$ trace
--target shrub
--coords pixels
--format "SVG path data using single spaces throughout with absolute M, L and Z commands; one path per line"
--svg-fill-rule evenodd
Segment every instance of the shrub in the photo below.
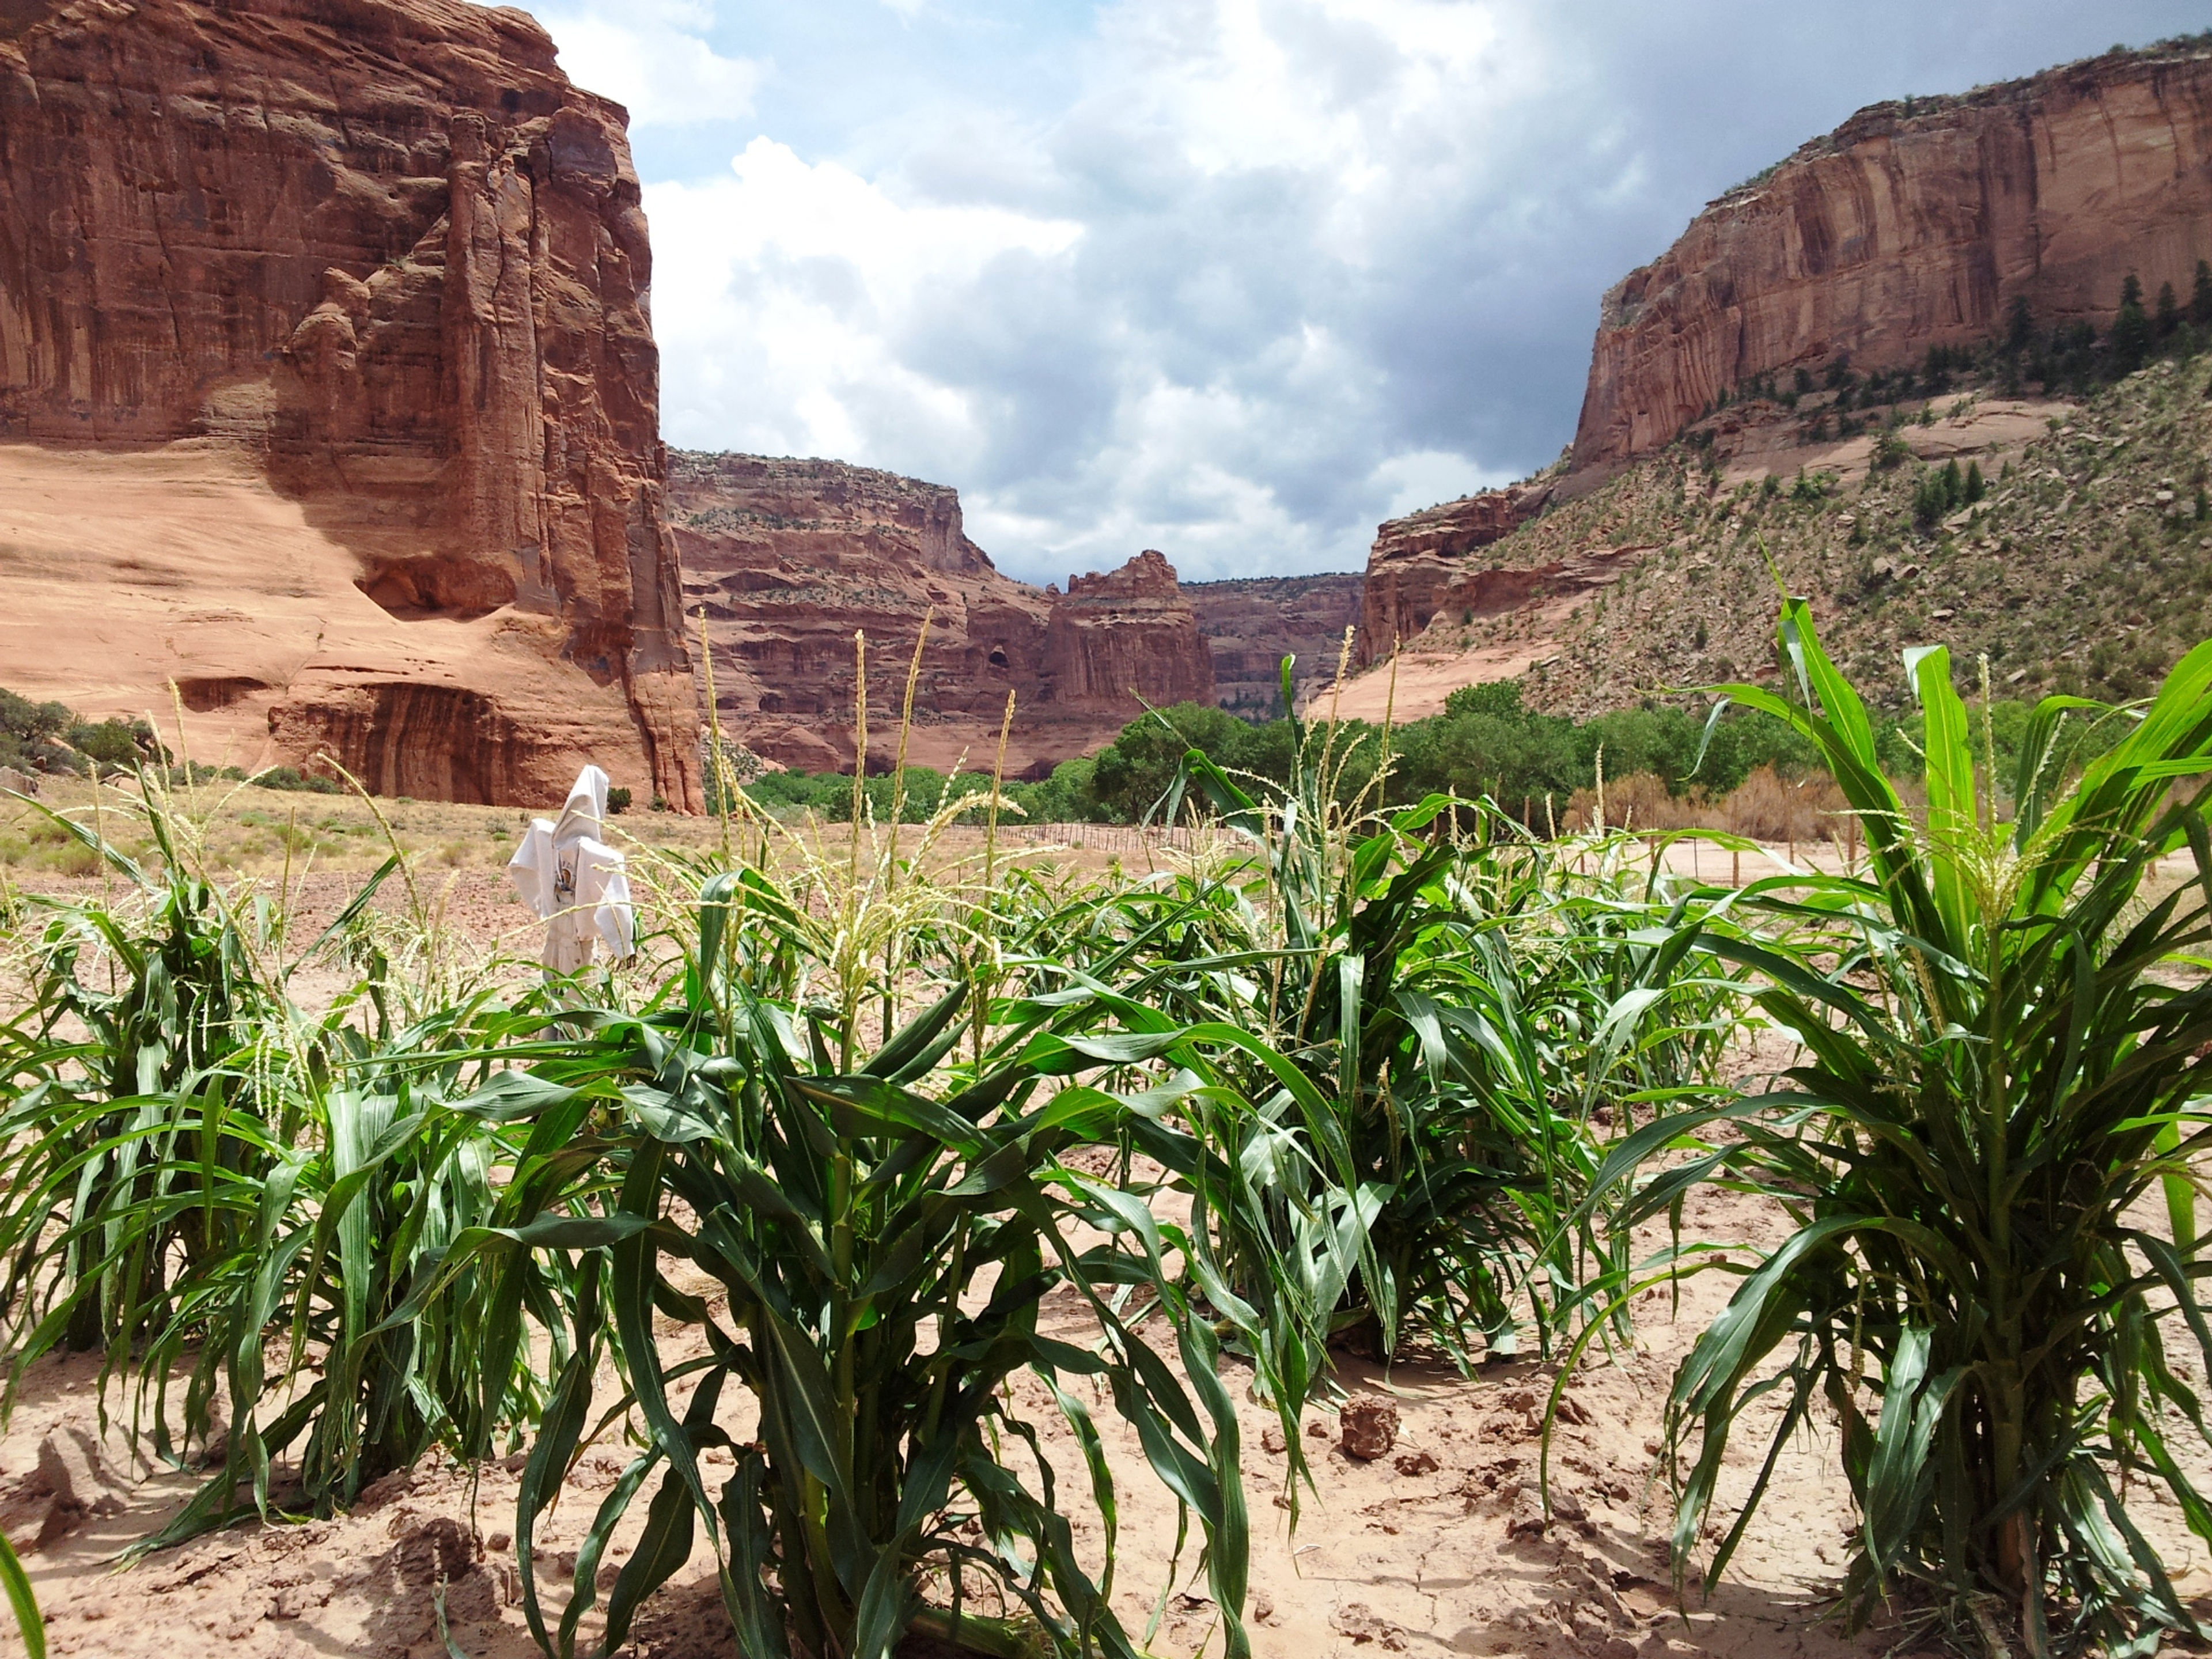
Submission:
M 1925 531 L 1962 505 L 1979 499 L 1984 487 L 1977 462 L 1971 475 L 1963 473 L 1954 458 L 1940 469 L 1924 469 L 1915 488 L 1911 508 L 1916 526 Z
M 627 787 L 611 784 L 607 790 L 606 803 L 610 815 L 624 813 L 632 805 L 633 797 L 632 791 Z
M 330 795 L 342 793 L 339 786 L 331 780 L 317 775 L 303 773 L 289 765 L 268 769 L 252 776 L 250 781 L 256 787 L 278 792 L 298 792 Z

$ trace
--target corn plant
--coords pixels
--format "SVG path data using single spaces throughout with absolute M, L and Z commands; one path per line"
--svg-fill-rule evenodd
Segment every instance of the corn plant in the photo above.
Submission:
M 1325 1325 L 1354 1333 L 1386 1356 L 1415 1328 L 1464 1364 L 1471 1331 L 1496 1355 L 1514 1352 L 1525 1326 L 1548 1352 L 1558 1320 L 1589 1303 L 1589 1286 L 1622 1270 L 1624 1244 L 1585 1209 L 1610 1117 L 1673 1099 L 1708 1070 L 1734 1018 L 1710 975 L 1690 971 L 1695 930 L 1682 902 L 1619 876 L 1608 843 L 1573 849 L 1599 866 L 1594 879 L 1488 805 L 1437 797 L 1395 813 L 1374 807 L 1389 775 L 1387 756 L 1344 805 L 1340 734 L 1294 720 L 1291 784 L 1273 797 L 1190 750 L 1178 781 L 1264 848 L 1268 881 L 1252 914 L 1271 962 L 1209 986 L 1244 991 L 1219 1006 L 1219 1018 L 1247 1024 L 1297 1065 L 1315 1095 L 1255 1087 L 1254 1098 L 1275 1102 L 1249 1124 L 1274 1166 L 1260 1202 L 1261 1233 L 1291 1240 Z
M 0 1255 L 11 1262 L 4 1301 L 14 1310 L 36 1304 L 46 1316 L 16 1364 L 54 1340 L 80 1351 L 129 1344 L 169 1300 L 168 1277 L 230 1247 L 224 1217 L 183 1201 L 170 1175 L 185 1147 L 160 1103 L 209 1088 L 212 1109 L 185 1161 L 256 1179 L 268 1165 L 257 1146 L 219 1126 L 235 1091 L 211 1079 L 220 1063 L 278 1011 L 264 965 L 270 942 L 264 916 L 240 915 L 178 855 L 167 815 L 149 814 L 162 864 L 150 872 L 96 831 L 57 812 L 49 815 L 129 883 L 125 900 L 59 906 L 33 949 L 31 1000 L 0 1037 L 0 1066 L 11 1102 L 0 1129 L 21 1152 L 11 1162 L 0 1229 Z M 69 1228 L 57 1245 L 50 1227 L 52 1202 L 65 1202 Z
M 1041 1638 L 1061 1651 L 1136 1652 L 1110 1607 L 1115 1492 L 1085 1394 L 1102 1389 L 1138 1431 L 1152 1468 L 1200 1523 L 1227 1653 L 1249 1652 L 1242 1621 L 1248 1542 L 1234 1406 L 1218 1374 L 1217 1316 L 1238 1323 L 1261 1348 L 1252 1310 L 1208 1271 L 1206 1244 L 1152 1215 L 1146 1192 L 1085 1176 L 1060 1154 L 1142 1128 L 1151 1146 L 1186 1135 L 1166 1126 L 1176 1091 L 1124 1098 L 1080 1079 L 1135 1065 L 1174 1062 L 1195 1040 L 1180 1031 L 1097 1033 L 1097 1000 L 1078 993 L 1000 999 L 979 1059 L 959 1060 L 969 986 L 955 977 L 880 1043 L 842 1026 L 882 994 L 793 1004 L 760 994 L 754 973 L 805 954 L 815 927 L 762 871 L 710 876 L 680 997 L 641 1016 L 599 1015 L 571 1050 L 487 1091 L 566 1111 L 593 1101 L 589 1133 L 558 1152 L 592 1162 L 548 1206 L 542 1224 L 580 1274 L 572 1354 L 557 1380 L 523 1478 L 517 1529 L 530 1626 L 550 1653 L 571 1653 L 608 1535 L 659 1471 L 642 1538 L 609 1593 L 604 1644 L 619 1645 L 641 1600 L 682 1565 L 705 1534 L 742 1652 L 817 1659 L 878 1659 L 916 1624 L 990 1651 Z M 531 1540 L 594 1413 L 593 1382 L 608 1327 L 646 1444 L 594 1519 L 557 1625 L 540 1605 Z M 1097 1570 L 1079 1559 L 1050 1467 L 1007 1384 L 1023 1370 L 1038 1377 L 1073 1431 L 1108 1536 Z M 1045 1297 L 1066 1286 L 1097 1333 L 1089 1343 L 1050 1335 L 1040 1322 Z M 732 1383 L 757 1402 L 757 1439 L 734 1443 L 716 1417 Z M 703 1357 L 671 1363 L 655 1314 L 703 1337 Z M 1145 1337 L 1147 1322 L 1171 1335 L 1181 1376 Z M 710 1491 L 708 1455 L 733 1465 Z M 550 1151 L 518 1166 L 526 1182 Z
M 1797 696 L 1734 685 L 1728 693 L 1787 722 L 1816 745 L 1863 828 L 1871 862 L 1860 876 L 1778 878 L 1744 895 L 1778 937 L 1706 941 L 1760 975 L 1759 1004 L 1804 1046 L 1781 1091 L 1661 1121 L 1622 1146 L 1602 1177 L 1609 1182 L 1665 1148 L 1680 1155 L 1626 1219 L 1673 1203 L 1690 1181 L 1723 1177 L 1780 1199 L 1794 1230 L 1757 1264 L 1679 1370 L 1670 1403 L 1674 1437 L 1688 1452 L 1675 1532 L 1678 1571 L 1686 1571 L 1738 1419 L 1770 1394 L 1784 1402 L 1761 1473 L 1705 1569 L 1710 1584 L 1750 1526 L 1782 1445 L 1824 1401 L 1841 1427 L 1838 1452 L 1861 1516 L 1843 1598 L 1855 1619 L 1897 1587 L 1923 1586 L 1993 1655 L 2008 1650 L 2008 1625 L 2033 1655 L 2059 1646 L 2142 1653 L 2195 1625 L 2122 1498 L 2131 1484 L 2163 1485 L 2197 1535 L 2212 1541 L 2212 1510 L 2187 1473 L 2176 1437 L 2206 1437 L 2201 1397 L 2167 1357 L 2168 1334 L 2183 1332 L 2212 1370 L 2212 1340 L 2196 1288 L 2206 1272 L 2191 1162 L 2212 1146 L 2212 1117 L 2202 1103 L 2212 1041 L 2212 991 L 2203 981 L 2212 872 L 2201 780 L 2212 768 L 2212 644 L 2189 653 L 2147 707 L 2120 712 L 2054 698 L 2037 711 L 2003 823 L 1973 764 L 1967 708 L 1941 647 L 1907 655 L 1926 725 L 1924 824 L 1881 772 L 1862 700 L 1823 653 L 1804 603 L 1789 601 L 1779 635 Z M 2148 882 L 2157 856 L 2182 848 L 2193 858 L 2192 879 L 2163 894 Z M 2085 724 L 2124 722 L 2125 736 L 2081 766 Z M 1717 1118 L 1735 1124 L 1736 1139 L 1708 1144 L 1700 1132 Z M 2152 1225 L 2143 1204 L 2164 1198 L 2166 1226 Z
M 366 1486 L 439 1447 L 464 1460 L 486 1457 L 536 1419 L 545 1398 L 532 1328 L 551 1334 L 560 1355 L 573 1313 L 573 1289 L 556 1262 L 532 1254 L 532 1231 L 574 1120 L 539 1114 L 523 1129 L 479 1094 L 491 1057 L 526 1058 L 545 1013 L 532 1004 L 503 1009 L 485 994 L 378 1041 L 332 1022 L 324 1078 L 309 1077 L 297 1109 L 307 1129 L 296 1144 L 270 1146 L 271 1172 L 258 1182 L 215 1182 L 198 1197 L 205 1206 L 237 1212 L 240 1247 L 191 1275 L 175 1315 L 153 1330 L 136 1367 L 158 1440 L 167 1431 L 167 1390 L 181 1373 L 185 1432 L 206 1437 L 215 1407 L 227 1400 L 222 1465 L 179 1515 L 140 1549 L 156 1549 L 237 1519 L 304 1508 L 322 1516 L 349 1506 Z M 299 1496 L 271 1498 L 272 1468 L 282 1461 Z M 511 1171 L 535 1154 L 532 1180 L 516 1181 Z
M 13 1375 L 57 1346 L 101 1349 L 103 1380 L 133 1378 L 131 1422 L 163 1460 L 221 1446 L 220 1468 L 149 1549 L 244 1516 L 343 1507 L 368 1482 L 442 1443 L 461 1455 L 486 1455 L 495 1433 L 532 1413 L 541 1395 L 522 1337 L 524 1314 L 565 1330 L 562 1286 L 506 1274 L 496 1298 L 489 1273 L 449 1277 L 434 1304 L 419 1294 L 456 1236 L 501 1223 L 527 1190 L 495 1190 L 492 1174 L 522 1152 L 499 1123 L 449 1108 L 487 1074 L 486 1045 L 504 1055 L 544 1018 L 531 994 L 511 1009 L 486 989 L 395 1026 L 388 954 L 357 936 L 389 860 L 304 953 L 287 960 L 281 900 L 228 893 L 196 869 L 188 823 L 156 787 L 144 807 L 160 865 L 141 865 L 94 827 L 62 818 L 127 884 L 124 896 L 58 906 L 32 950 L 29 1006 L 0 1036 L 8 1101 L 0 1131 L 14 1151 L 0 1188 L 0 1244 Z M 286 988 L 300 964 L 343 945 L 368 969 L 320 1016 L 303 1013 Z M 281 1458 L 298 1491 L 272 1493 L 272 1462 Z
M 24 1644 L 27 1659 L 45 1659 L 46 1650 L 45 1622 L 37 1605 L 34 1590 L 15 1553 L 4 1536 L 0 1536 L 0 1592 L 3 1590 Z

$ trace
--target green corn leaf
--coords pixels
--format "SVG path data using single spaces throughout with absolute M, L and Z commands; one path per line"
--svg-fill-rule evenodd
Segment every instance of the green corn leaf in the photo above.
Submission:
M 3 1536 L 0 1536 L 0 1589 L 3 1589 L 29 1659 L 45 1659 L 46 1650 L 45 1623 L 36 1602 L 32 1585 L 15 1552 Z

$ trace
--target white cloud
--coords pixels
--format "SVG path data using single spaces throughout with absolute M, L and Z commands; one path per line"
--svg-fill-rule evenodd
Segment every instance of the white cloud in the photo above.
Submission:
M 756 137 L 722 179 L 651 186 L 647 201 L 657 242 L 654 314 L 664 356 L 664 425 L 672 442 L 836 455 L 933 477 L 962 488 L 972 533 L 1008 567 L 1042 580 L 1158 546 L 1194 577 L 1358 564 L 1376 520 L 1431 487 L 1450 495 L 1505 470 L 1468 452 L 1391 431 L 1389 386 L 1355 313 L 1401 222 L 1437 211 L 1436 176 L 1468 167 L 1468 95 L 1506 33 L 1488 7 L 1397 0 L 1376 8 L 1341 0 L 1124 0 L 1103 11 L 1077 101 L 1042 125 L 963 114 L 959 137 L 927 123 L 874 178 Z
M 649 186 L 645 200 L 656 239 L 655 325 L 664 358 L 663 427 L 673 442 L 863 459 L 887 420 L 922 433 L 945 464 L 971 463 L 988 441 L 971 395 L 902 362 L 898 334 L 923 298 L 964 289 L 991 262 L 1010 255 L 1063 259 L 1081 236 L 1081 225 L 998 209 L 908 203 L 835 162 L 806 162 L 785 145 L 757 137 L 734 159 L 725 179 Z
M 558 43 L 561 66 L 575 83 L 624 104 L 634 128 L 740 118 L 750 112 L 763 72 L 763 66 L 747 58 L 721 56 L 704 38 L 714 21 L 713 8 L 681 0 L 587 0 L 580 9 L 547 9 L 540 17 Z
M 1370 478 L 1384 494 L 1382 518 L 1394 518 L 1438 503 L 1513 482 L 1510 473 L 1501 471 L 1483 471 L 1471 467 L 1462 455 L 1436 450 L 1418 450 L 1389 456 L 1375 467 Z

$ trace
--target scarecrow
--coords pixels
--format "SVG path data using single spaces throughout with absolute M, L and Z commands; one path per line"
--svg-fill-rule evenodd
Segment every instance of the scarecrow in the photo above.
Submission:
M 608 775 L 595 765 L 586 765 L 576 777 L 557 822 L 535 818 L 507 867 L 520 896 L 549 927 L 543 960 L 549 973 L 565 975 L 592 962 L 597 946 L 603 944 L 611 960 L 625 960 L 634 954 L 634 916 L 623 854 L 600 840 L 609 786 Z

